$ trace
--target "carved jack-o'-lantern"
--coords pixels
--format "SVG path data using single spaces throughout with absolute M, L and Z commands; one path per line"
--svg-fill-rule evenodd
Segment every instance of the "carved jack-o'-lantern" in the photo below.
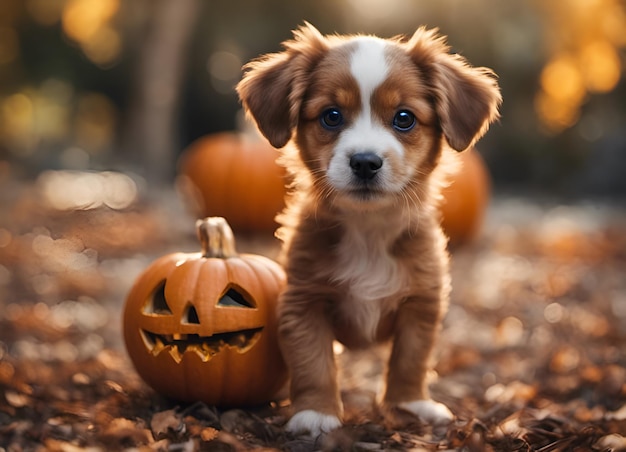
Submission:
M 253 405 L 269 401 L 286 380 L 286 370 L 277 344 L 276 305 L 278 295 L 285 282 L 284 272 L 278 264 L 262 256 L 236 253 L 231 229 L 224 219 L 218 217 L 197 221 L 197 230 L 203 249 L 203 253 L 174 253 L 158 259 L 136 281 L 127 298 L 124 314 L 124 336 L 128 352 L 139 374 L 150 386 L 163 395 L 182 401 L 203 401 L 208 404 L 223 406 Z

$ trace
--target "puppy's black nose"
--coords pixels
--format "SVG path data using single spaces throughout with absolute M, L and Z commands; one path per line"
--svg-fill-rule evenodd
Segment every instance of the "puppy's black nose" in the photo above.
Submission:
M 357 153 L 351 156 L 349 164 L 354 174 L 361 179 L 366 180 L 370 180 L 373 178 L 383 165 L 383 161 L 379 156 L 372 152 L 363 152 L 361 153 Z

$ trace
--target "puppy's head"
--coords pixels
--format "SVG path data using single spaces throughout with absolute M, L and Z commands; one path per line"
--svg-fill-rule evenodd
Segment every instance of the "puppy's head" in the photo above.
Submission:
M 489 69 L 471 67 L 459 56 L 451 55 L 445 42 L 432 31 L 420 29 L 409 39 L 386 40 L 368 36 L 322 36 L 312 25 L 307 24 L 294 32 L 294 39 L 286 42 L 284 52 L 267 55 L 247 65 L 245 74 L 237 89 L 245 109 L 254 117 L 261 131 L 275 147 L 282 148 L 293 138 L 302 161 L 309 171 L 316 186 L 331 198 L 357 204 L 382 202 L 406 196 L 407 191 L 420 185 L 436 167 L 445 139 L 451 148 L 461 152 L 479 138 L 498 115 L 497 109 L 501 99 L 495 78 Z

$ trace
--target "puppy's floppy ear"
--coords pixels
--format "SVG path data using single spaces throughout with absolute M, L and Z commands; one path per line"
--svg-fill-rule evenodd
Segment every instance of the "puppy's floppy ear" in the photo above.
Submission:
M 430 86 L 443 133 L 451 147 L 458 151 L 465 150 L 485 133 L 490 123 L 499 117 L 498 108 L 502 100 L 495 75 L 490 69 L 471 67 L 460 55 L 451 55 L 444 38 L 437 36 L 437 30 L 426 30 L 420 27 L 407 43 L 409 53 L 412 59 L 423 72 Z
M 245 109 L 255 120 L 261 132 L 275 148 L 282 148 L 291 138 L 293 129 L 297 124 L 301 104 L 311 71 L 327 49 L 328 45 L 326 40 L 317 29 L 308 22 L 294 31 L 294 39 L 283 43 L 285 50 L 279 53 L 269 54 L 247 64 L 244 68 L 244 76 L 236 88 Z

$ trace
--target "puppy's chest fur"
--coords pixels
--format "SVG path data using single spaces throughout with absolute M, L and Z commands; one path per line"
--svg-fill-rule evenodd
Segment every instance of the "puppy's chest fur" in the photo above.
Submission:
M 334 307 L 338 325 L 339 339 L 343 329 L 351 330 L 350 337 L 356 337 L 365 342 L 371 342 L 376 339 L 380 322 L 386 318 L 396 310 L 403 297 L 407 295 L 409 283 L 409 272 L 402 260 L 394 254 L 394 249 L 402 233 L 402 228 L 386 222 L 384 218 L 368 218 L 366 222 L 358 216 L 344 223 L 344 232 L 334 251 L 335 262 L 330 279 L 332 283 L 337 285 L 340 291 L 339 297 L 335 302 Z

